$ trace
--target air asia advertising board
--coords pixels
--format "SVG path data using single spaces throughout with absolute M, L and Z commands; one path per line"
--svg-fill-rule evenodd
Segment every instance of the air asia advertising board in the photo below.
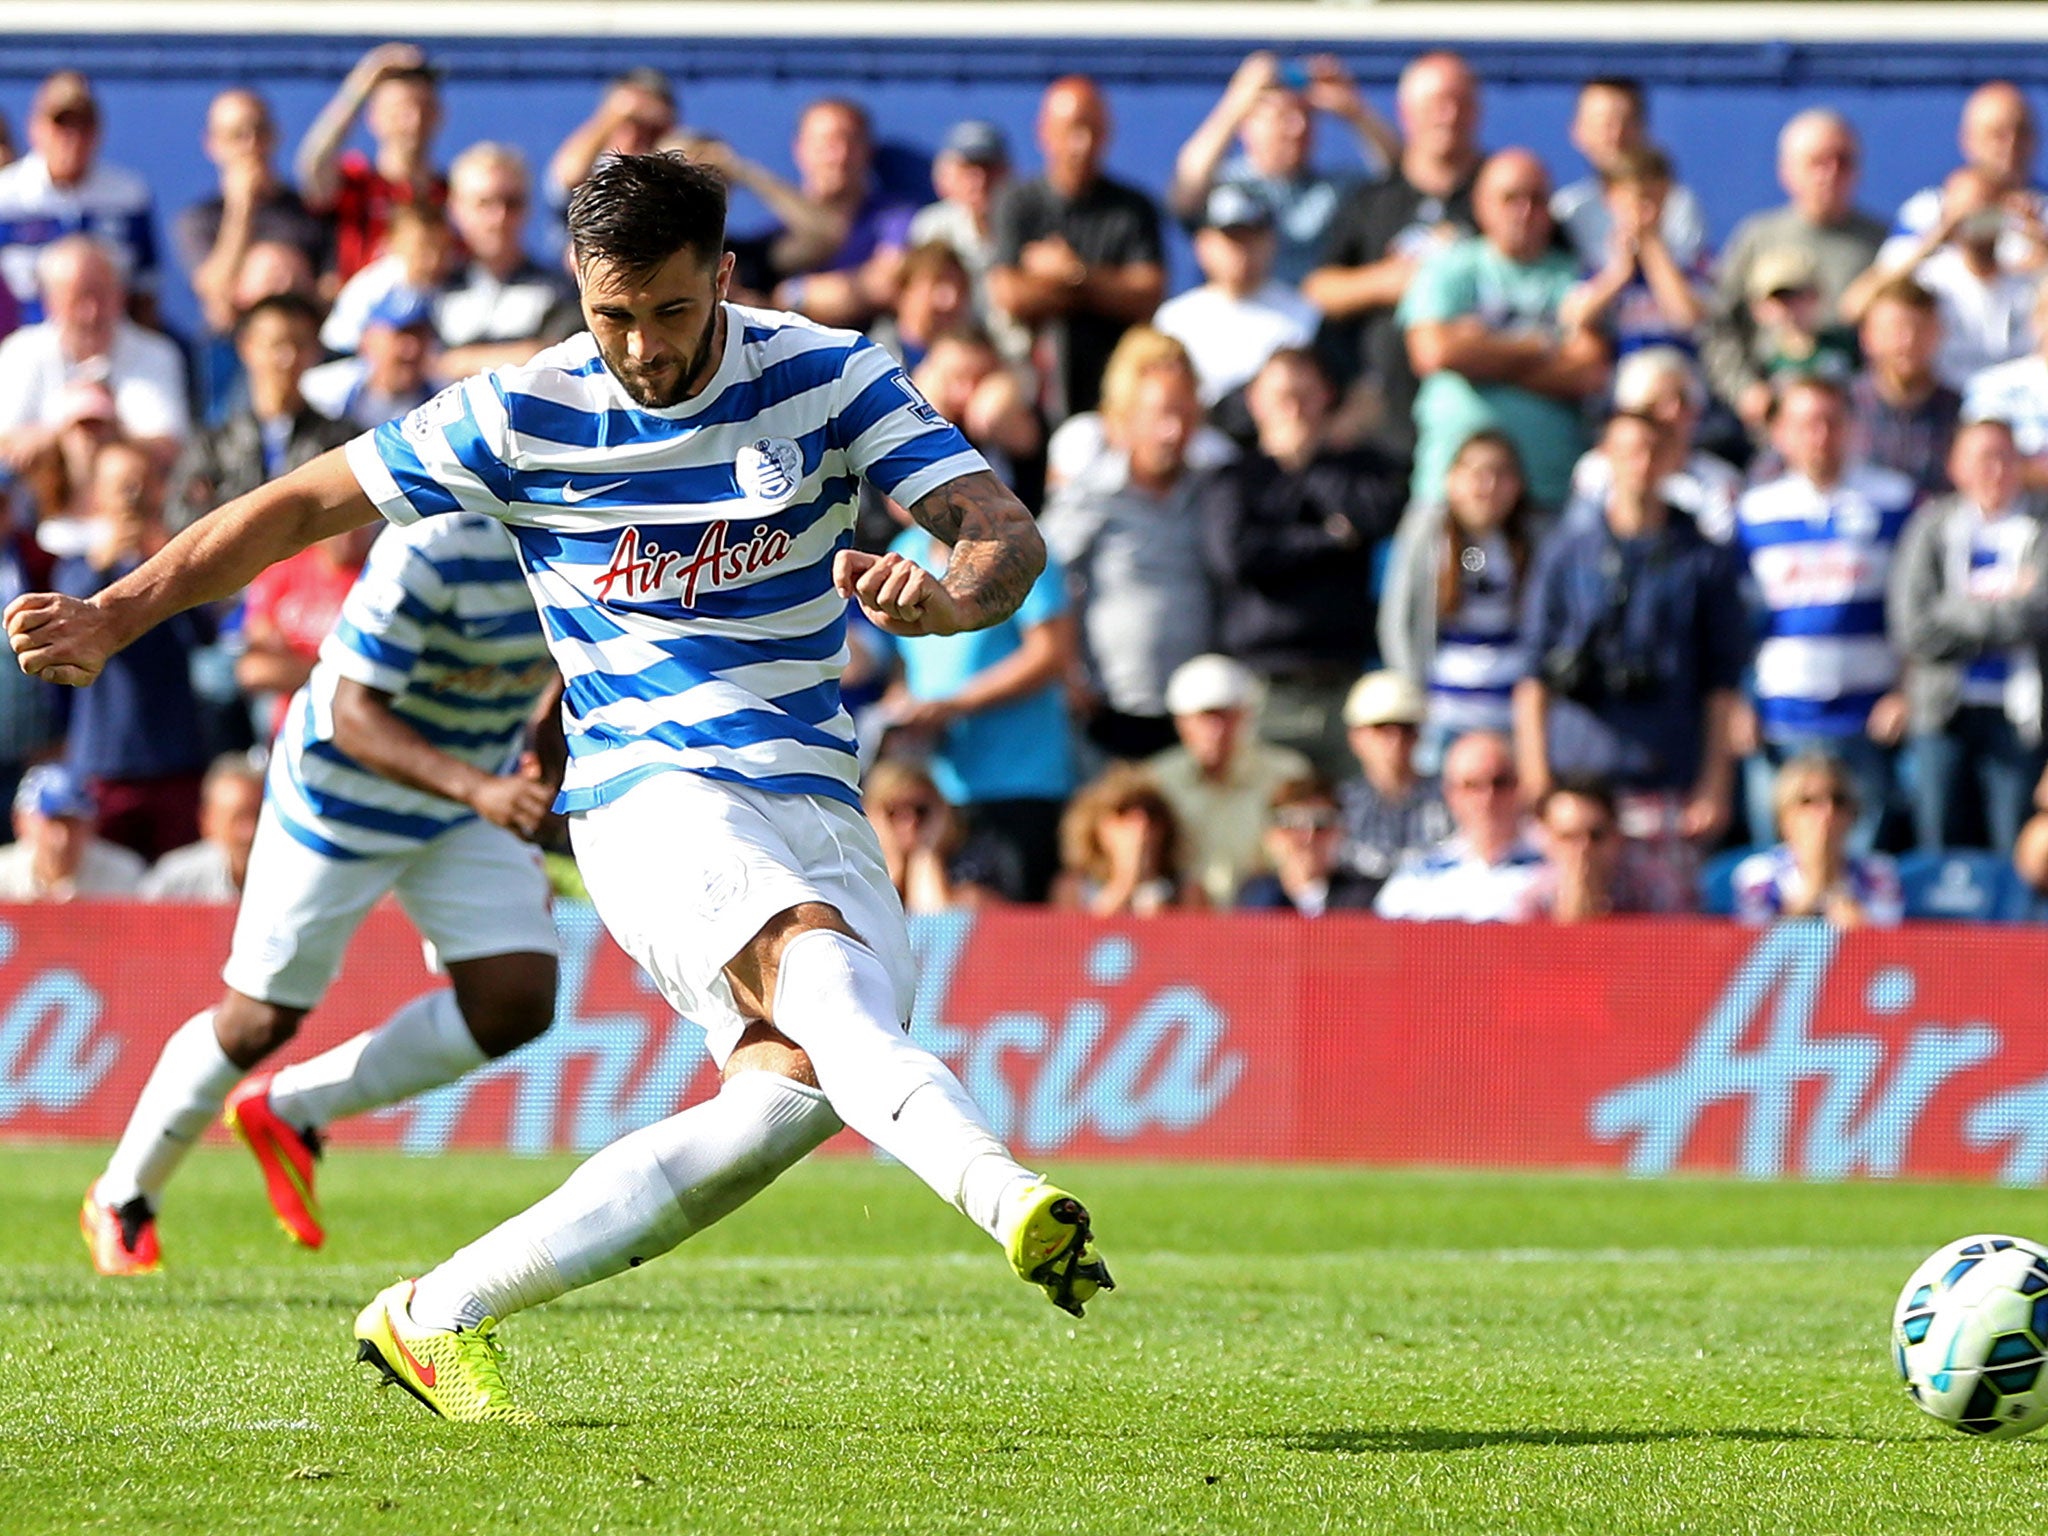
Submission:
M 1116 924 L 1038 910 L 1000 909 L 919 920 L 914 926 L 923 968 L 915 1034 L 958 1072 L 1002 1132 L 1026 1155 L 1723 1171 L 1759 1176 L 1964 1176 L 2032 1184 L 2048 1181 L 2048 1035 L 2038 979 L 2048 967 L 2048 929 L 1932 926 L 1841 936 L 1814 922 L 1753 931 L 1706 920 L 1633 920 L 1565 929 L 1198 914 Z M 0 1138 L 108 1140 L 116 1135 L 164 1036 L 215 996 L 233 914 L 216 909 L 111 905 L 8 909 L 0 917 Z M 580 904 L 557 910 L 564 948 L 557 1023 L 546 1037 L 459 1083 L 338 1129 L 342 1141 L 431 1153 L 450 1146 L 590 1150 L 713 1089 L 699 1030 L 675 1017 Z M 381 909 L 368 921 L 335 985 L 287 1056 L 302 1057 L 377 1023 L 437 981 L 401 916 Z

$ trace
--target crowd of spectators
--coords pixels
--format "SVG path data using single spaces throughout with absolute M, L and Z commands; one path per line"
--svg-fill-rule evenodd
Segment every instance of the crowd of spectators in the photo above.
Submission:
M 22 156 L 0 166 L 0 588 L 94 592 L 216 506 L 483 368 L 518 363 L 581 327 L 573 280 L 551 226 L 600 155 L 666 149 L 712 163 L 772 221 L 731 231 L 737 298 L 867 332 L 1039 512 L 1050 563 L 1015 616 L 980 634 L 894 640 L 853 617 L 845 698 L 859 725 L 871 815 L 907 907 L 1038 901 L 1105 914 L 1222 908 L 1558 923 L 1699 908 L 1886 924 L 1912 908 L 1913 859 L 1995 860 L 2017 894 L 2048 889 L 2042 678 L 2048 625 L 2048 238 L 2032 108 L 2014 85 L 1984 84 L 1962 110 L 1955 171 L 1884 216 L 1861 205 L 1856 127 L 1826 107 L 1793 115 L 1777 138 L 1783 205 L 1747 212 L 1719 244 L 1634 80 L 1587 80 L 1568 126 L 1575 167 L 1484 138 L 1484 82 L 1453 52 L 1413 59 L 1384 119 L 1335 58 L 1250 54 L 1159 180 L 1163 201 L 1107 173 L 1115 104 L 1083 74 L 1045 88 L 1028 157 L 989 121 L 953 124 L 929 164 L 929 188 L 906 189 L 857 100 L 814 100 L 794 123 L 787 178 L 689 124 L 659 71 L 626 71 L 540 168 L 507 143 L 443 144 L 439 73 L 419 48 L 394 42 L 367 52 L 288 155 L 260 90 L 223 90 L 196 128 L 218 192 L 169 218 L 166 269 L 149 186 L 100 156 L 100 104 L 83 74 L 60 70 L 35 92 Z M 0 680 L 0 793 L 13 795 L 15 844 L 0 853 L 0 895 L 227 899 L 239 888 L 269 732 L 311 666 L 367 549 L 368 534 L 331 541 L 267 573 L 240 598 L 162 627 L 75 697 Z M 855 536 L 942 570 L 947 551 L 868 490 Z M 180 281 L 197 301 L 194 335 L 165 334 L 157 296 Z M 1200 281 L 1170 294 L 1168 220 L 1190 239 Z

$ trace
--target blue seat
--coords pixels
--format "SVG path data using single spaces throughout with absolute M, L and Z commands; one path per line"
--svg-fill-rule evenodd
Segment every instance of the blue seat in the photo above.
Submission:
M 1758 849 L 1745 847 L 1714 855 L 1702 866 L 1698 879 L 1698 894 L 1701 911 L 1707 915 L 1730 916 L 1734 909 L 1733 877 L 1736 867 Z
M 1941 853 L 1914 853 L 1901 856 L 1898 861 L 1906 917 L 1919 920 L 2000 921 L 2020 917 L 2031 907 L 2031 895 L 2018 880 L 2007 857 L 1983 850 L 1951 850 Z

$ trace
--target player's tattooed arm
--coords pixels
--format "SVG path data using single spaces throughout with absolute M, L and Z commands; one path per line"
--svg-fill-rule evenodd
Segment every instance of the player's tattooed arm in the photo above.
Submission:
M 1046 565 L 1046 550 L 1033 518 L 1015 494 L 985 469 L 954 479 L 928 493 L 907 508 L 918 525 L 952 549 L 943 584 L 962 611 L 962 628 L 983 628 L 1000 622 L 1015 612 Z

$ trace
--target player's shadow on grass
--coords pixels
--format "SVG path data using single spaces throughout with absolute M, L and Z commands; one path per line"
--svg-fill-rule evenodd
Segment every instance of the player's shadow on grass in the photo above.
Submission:
M 1286 1449 L 1337 1454 L 1424 1453 L 1483 1449 L 1500 1446 L 1529 1447 L 1565 1447 L 1648 1444 L 1680 1441 L 1773 1443 L 1838 1439 L 1834 1434 L 1793 1429 L 1575 1429 L 1532 1427 L 1469 1431 L 1423 1425 L 1404 1429 L 1372 1429 L 1299 1432 L 1268 1437 Z

